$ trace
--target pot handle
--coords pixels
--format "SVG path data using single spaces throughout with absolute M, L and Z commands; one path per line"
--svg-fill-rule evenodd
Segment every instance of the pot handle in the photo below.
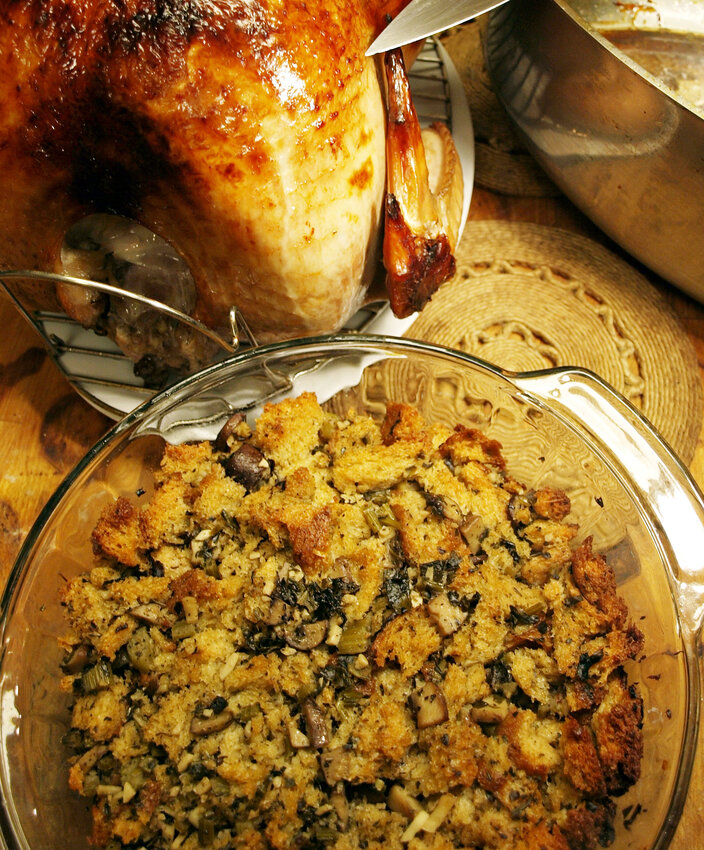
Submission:
M 690 473 L 653 427 L 640 412 L 598 376 L 584 369 L 559 369 L 524 374 L 513 377 L 516 387 L 532 402 L 550 409 L 569 427 L 586 436 L 587 442 L 599 448 L 600 455 L 606 454 L 618 477 L 629 486 L 648 508 L 652 521 L 664 531 L 669 549 L 667 557 L 671 586 L 679 608 L 682 624 L 694 646 L 700 640 L 704 615 L 704 497 Z

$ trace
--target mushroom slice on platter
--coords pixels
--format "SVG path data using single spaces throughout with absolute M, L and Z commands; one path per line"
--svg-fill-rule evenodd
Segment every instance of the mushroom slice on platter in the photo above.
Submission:
M 402 54 L 399 48 L 384 55 L 388 95 L 388 119 L 386 145 L 387 171 L 387 185 L 383 255 L 387 275 L 386 282 L 391 308 L 397 317 L 403 318 L 421 309 L 441 284 L 453 276 L 455 269 L 454 253 L 461 224 L 464 186 L 460 161 L 449 130 L 444 124 L 435 123 L 422 131 L 411 98 L 411 94 Z

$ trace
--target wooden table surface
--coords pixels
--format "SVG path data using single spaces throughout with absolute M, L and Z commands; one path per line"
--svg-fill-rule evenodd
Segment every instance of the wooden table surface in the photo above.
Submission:
M 62 479 L 90 446 L 110 427 L 111 422 L 78 397 L 47 356 L 37 335 L 17 313 L 7 298 L 0 295 L 0 458 L 2 462 L 2 480 L 0 484 L 0 580 L 4 583 L 24 538 L 43 506 Z M 500 219 L 558 226 L 607 242 L 564 198 L 516 198 L 503 196 L 475 187 L 470 214 L 471 220 Z M 685 810 L 672 846 L 673 850 L 695 850 L 704 846 L 704 746 L 700 735 L 699 753 Z M 658 283 L 665 297 L 675 309 L 696 350 L 701 374 L 704 381 L 704 307 L 664 284 Z M 695 456 L 690 468 L 697 482 L 704 487 L 704 442 L 700 436 Z

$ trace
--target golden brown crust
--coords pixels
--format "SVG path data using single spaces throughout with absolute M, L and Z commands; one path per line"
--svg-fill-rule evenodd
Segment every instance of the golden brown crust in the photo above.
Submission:
M 421 439 L 425 431 L 426 424 L 417 409 L 407 404 L 392 402 L 387 405 L 385 416 L 380 428 L 383 445 L 390 445 L 398 440 Z
M 586 599 L 604 613 L 609 620 L 614 626 L 619 628 L 623 626 L 627 615 L 626 603 L 617 595 L 615 579 L 613 573 L 607 566 L 603 556 L 592 551 L 592 538 L 588 537 L 574 553 L 572 564 L 572 573 L 576 584 Z
M 519 768 L 532 776 L 544 777 L 557 769 L 559 762 L 554 748 L 557 740 L 556 727 L 542 729 L 536 715 L 531 711 L 512 709 L 500 725 L 499 730 L 501 734 L 506 736 L 508 743 L 508 755 L 512 762 Z
M 543 821 L 527 829 L 521 840 L 516 844 L 517 850 L 571 850 L 569 845 L 560 828 L 554 825 L 551 827 Z
M 357 309 L 375 270 L 385 177 L 383 99 L 373 59 L 363 56 L 389 10 L 397 12 L 404 0 L 300 2 L 227 0 L 97 2 L 13 0 L 3 5 L 7 24 L 0 35 L 0 98 L 5 105 L 0 122 L 0 173 L 5 190 L 0 201 L 0 259 L 4 267 L 57 270 L 62 239 L 69 227 L 86 214 L 112 212 L 135 219 L 173 244 L 191 268 L 197 284 L 197 319 L 226 330 L 230 306 L 237 304 L 261 339 L 335 329 Z M 64 305 L 72 306 L 72 291 L 61 289 Z M 291 215 L 290 197 L 297 198 L 297 215 Z
M 570 513 L 571 507 L 569 497 L 561 490 L 550 487 L 543 487 L 535 491 L 534 498 L 534 509 L 538 516 L 553 520 L 560 522 Z
M 589 795 L 599 797 L 605 794 L 606 790 L 604 771 L 597 752 L 589 726 L 582 725 L 575 716 L 569 716 L 565 721 L 561 738 L 561 746 L 565 767 L 565 774 L 576 789 Z
M 397 763 L 402 760 L 418 736 L 411 715 L 405 707 L 400 705 L 392 698 L 380 696 L 376 691 L 371 697 L 360 719 L 358 726 L 360 730 L 358 755 L 361 761 L 369 761 L 367 777 L 367 781 L 374 782 L 381 766 L 386 761 Z
M 417 511 L 410 510 L 400 498 L 391 502 L 391 508 L 400 525 L 398 536 L 400 548 L 409 562 L 419 564 L 434 560 L 439 552 L 455 552 L 465 555 L 467 548 L 456 524 L 438 517 L 426 518 L 422 524 L 418 523 Z
M 641 731 L 643 719 L 643 709 L 642 700 L 628 687 L 623 674 L 617 673 L 610 680 L 607 694 L 596 710 L 592 722 L 600 761 L 604 769 L 607 792 L 612 795 L 621 794 L 639 780 L 643 755 L 643 741 Z
M 464 725 L 453 725 L 446 730 L 439 726 L 427 730 L 421 745 L 428 748 L 429 765 L 435 793 L 445 793 L 458 786 L 470 787 L 478 776 L 479 766 L 477 754 L 481 734 L 477 726 Z
M 307 515 L 301 520 L 289 520 L 287 527 L 293 553 L 297 563 L 301 565 L 305 571 L 312 571 L 326 561 L 331 539 L 331 510 L 328 505 Z
M 218 598 L 222 593 L 216 580 L 212 577 L 207 575 L 200 570 L 191 570 L 179 576 L 170 583 L 171 597 L 170 604 L 171 608 L 177 603 L 182 603 L 185 598 L 191 597 L 200 602 L 206 602 Z
M 509 850 L 593 850 L 610 839 L 615 812 L 610 800 L 637 781 L 642 754 L 642 704 L 636 688 L 630 687 L 622 666 L 642 651 L 642 637 L 621 608 L 612 570 L 587 542 L 571 552 L 576 527 L 565 522 L 569 501 L 548 487 L 534 492 L 507 474 L 499 444 L 475 430 L 428 425 L 415 408 L 391 404 L 381 425 L 366 417 L 337 418 L 306 394 L 266 408 L 256 429 L 240 427 L 224 441 L 167 448 L 148 503 L 140 510 L 125 502 L 104 513 L 98 525 L 98 556 L 93 569 L 66 584 L 62 597 L 71 624 L 62 687 L 73 695 L 73 731 L 79 746 L 68 776 L 72 789 L 89 797 L 100 787 L 101 806 L 94 823 L 94 840 L 140 842 L 148 834 L 164 849 L 183 836 L 183 847 L 200 846 L 209 835 L 199 822 L 206 810 L 220 846 L 284 850 L 329 838 L 336 850 L 407 847 L 411 850 L 449 850 L 453 847 L 499 847 Z M 255 462 L 245 476 L 233 460 L 240 452 Z M 128 531 L 134 565 L 127 564 L 121 550 Z M 531 566 L 537 558 L 551 565 L 545 576 Z
M 452 436 L 447 439 L 440 449 L 442 455 L 459 464 L 474 460 L 496 466 L 502 470 L 505 466 L 505 461 L 502 454 L 502 446 L 498 441 L 490 438 L 477 429 L 471 429 L 461 425 L 457 425 Z
M 151 501 L 139 514 L 139 522 L 141 534 L 141 545 L 145 548 L 154 548 L 164 543 L 180 545 L 188 532 L 191 503 L 194 493 L 192 485 L 178 472 L 173 476 L 165 479 L 155 491 Z
M 111 825 L 100 805 L 95 805 L 91 807 L 92 825 L 92 830 L 89 839 L 89 844 L 96 847 L 105 847 L 112 837 L 112 832 Z
M 408 677 L 418 672 L 431 654 L 440 648 L 442 640 L 424 605 L 400 615 L 391 620 L 377 635 L 372 646 L 372 653 L 375 664 L 382 667 L 389 661 L 398 662 L 404 676 Z
M 139 561 L 139 549 L 141 545 L 141 536 L 138 513 L 130 501 L 121 497 L 104 509 L 92 534 L 92 542 L 95 551 L 109 558 L 113 558 L 126 566 L 136 566 Z
M 567 812 L 566 824 L 562 828 L 570 850 L 590 850 L 599 846 L 608 846 L 614 839 L 613 823 L 614 804 L 607 800 L 597 804 L 581 805 Z

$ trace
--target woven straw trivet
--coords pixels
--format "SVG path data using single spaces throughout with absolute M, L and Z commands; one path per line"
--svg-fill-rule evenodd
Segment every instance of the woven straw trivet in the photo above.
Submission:
M 479 19 L 452 29 L 442 37 L 442 42 L 451 57 L 465 88 L 475 133 L 475 182 L 483 187 L 506 194 L 531 197 L 555 197 L 560 193 L 522 145 L 514 133 L 507 115 L 494 93 L 484 59 L 483 41 L 486 15 Z
M 641 410 L 686 464 L 692 461 L 701 425 L 704 402 L 696 354 L 677 318 L 654 287 L 642 275 L 618 257 L 592 240 L 558 229 L 526 223 L 483 221 L 468 223 L 457 251 L 457 273 L 454 280 L 442 286 L 405 335 L 461 350 L 506 369 L 518 371 L 565 366 L 581 366 L 596 372 Z

